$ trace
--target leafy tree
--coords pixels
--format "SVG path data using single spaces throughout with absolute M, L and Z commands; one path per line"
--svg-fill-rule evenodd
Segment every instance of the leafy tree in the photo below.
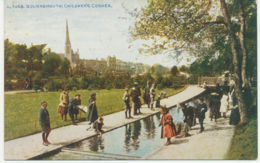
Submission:
M 50 53 L 50 54 L 44 57 L 44 62 L 42 66 L 42 70 L 45 76 L 46 77 L 58 75 L 60 75 L 59 73 L 61 69 L 62 60 L 59 55 L 58 55 L 54 53 Z
M 153 77 L 158 76 L 162 74 L 168 73 L 169 70 L 167 70 L 169 69 L 163 66 L 158 64 L 154 64 L 148 71 Z
M 247 70 L 249 58 L 248 45 L 246 40 L 248 39 L 247 33 L 250 28 L 247 24 L 256 14 L 256 2 L 249 0 L 228 1 L 228 3 L 224 0 L 169 0 L 148 0 L 148 4 L 135 14 L 137 20 L 134 27 L 130 31 L 134 39 L 142 39 L 154 42 L 151 44 L 144 44 L 144 47 L 139 51 L 149 53 L 153 55 L 160 54 L 176 54 L 177 57 L 180 56 L 182 51 L 187 51 L 192 55 L 199 57 L 207 55 L 212 59 L 214 54 L 219 53 L 224 56 L 224 59 L 232 58 L 233 65 L 232 70 L 234 74 L 235 84 L 235 92 L 238 102 L 241 115 L 241 123 L 247 122 L 247 116 L 246 105 L 251 104 L 247 102 L 246 97 L 250 97 L 250 91 L 248 88 L 249 83 Z M 205 66 L 206 61 L 200 63 Z
M 69 77 L 72 70 L 71 66 L 70 65 L 70 61 L 66 58 L 64 58 L 61 64 L 61 74 L 65 76 L 66 78 Z M 84 68 L 82 67 L 79 68 L 82 70 L 84 70 Z

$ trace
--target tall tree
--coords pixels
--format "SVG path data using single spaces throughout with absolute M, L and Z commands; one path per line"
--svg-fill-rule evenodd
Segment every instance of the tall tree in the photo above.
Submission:
M 246 103 L 243 97 L 242 89 L 241 76 L 240 65 L 239 58 L 239 54 L 238 49 L 239 51 L 239 47 L 237 44 L 237 37 L 236 37 L 234 29 L 232 27 L 231 19 L 229 14 L 225 0 L 220 0 L 222 14 L 223 14 L 227 29 L 229 33 L 229 36 L 228 34 L 231 44 L 232 51 L 233 57 L 234 71 L 235 89 L 235 93 L 238 100 L 241 118 L 241 122 L 243 123 L 247 122 L 246 109 Z
M 245 15 L 251 15 L 256 9 L 255 1 L 248 0 L 247 3 L 240 3 L 240 20 L 238 14 L 235 12 L 230 13 L 236 4 L 237 6 L 237 1 L 228 1 L 228 5 L 225 0 L 148 0 L 148 4 L 136 14 L 136 22 L 134 27 L 130 31 L 134 39 L 138 39 L 149 40 L 140 51 L 149 53 L 153 55 L 160 54 L 174 54 L 178 57 L 182 54 L 181 51 L 187 51 L 192 55 L 199 57 L 204 56 L 209 54 L 213 56 L 218 53 L 223 56 L 231 56 L 234 65 L 232 66 L 236 82 L 235 89 L 236 95 L 238 99 L 239 107 L 241 115 L 241 123 L 247 122 L 246 109 L 246 99 L 244 95 L 243 84 L 247 80 L 246 72 L 247 58 L 246 45 L 241 45 L 245 43 L 245 25 L 248 20 L 242 19 L 247 17 Z M 230 47 L 232 53 L 228 53 Z M 152 41 L 152 45 L 148 43 Z M 243 51 L 243 46 L 245 47 Z

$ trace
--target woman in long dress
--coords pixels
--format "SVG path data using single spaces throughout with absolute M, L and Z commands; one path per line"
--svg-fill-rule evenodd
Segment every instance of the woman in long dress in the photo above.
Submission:
M 168 110 L 166 106 L 162 106 L 164 107 L 161 107 L 160 112 L 163 114 L 160 122 L 160 126 L 162 126 L 161 133 L 161 138 L 167 138 L 167 141 L 165 145 L 169 145 L 171 142 L 171 137 L 175 137 L 176 133 L 175 135 L 175 129 L 172 117 Z
M 91 96 L 91 98 L 89 100 L 89 111 L 87 119 L 88 120 L 90 121 L 89 125 L 90 124 L 94 122 L 98 119 L 98 113 L 96 103 L 96 93 L 92 93 Z

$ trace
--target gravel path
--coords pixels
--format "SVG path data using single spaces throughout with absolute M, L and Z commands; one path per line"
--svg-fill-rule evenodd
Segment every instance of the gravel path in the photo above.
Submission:
M 190 132 L 191 136 L 190 137 L 182 138 L 172 139 L 172 143 L 168 146 L 164 146 L 159 149 L 146 157 L 146 159 L 217 159 L 217 160 L 226 158 L 224 157 L 229 148 L 234 132 L 234 126 L 228 125 L 229 118 L 221 118 L 217 120 L 217 123 L 213 121 L 212 123 L 209 119 L 210 118 L 206 118 L 204 122 L 205 131 L 203 133 L 199 133 L 199 125 L 194 126 Z M 207 114 L 210 112 L 208 110 Z

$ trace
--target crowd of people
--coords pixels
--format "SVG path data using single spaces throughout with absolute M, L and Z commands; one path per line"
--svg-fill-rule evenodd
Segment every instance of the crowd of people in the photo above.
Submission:
M 210 119 L 215 119 L 215 121 L 221 116 L 221 112 L 224 118 L 226 118 L 226 112 L 231 108 L 233 108 L 230 118 L 230 124 L 238 124 L 237 119 L 231 121 L 232 117 L 237 117 L 237 105 L 234 99 L 234 89 L 230 91 L 226 94 L 219 90 L 210 93 L 209 98 L 203 97 L 196 100 L 193 98 L 190 102 L 180 103 L 178 104 L 176 109 L 172 112 L 173 116 L 169 113 L 169 109 L 165 106 L 160 106 L 160 99 L 167 96 L 164 92 L 160 93 L 155 104 L 155 100 L 156 95 L 155 90 L 155 83 L 150 88 L 148 83 L 147 85 L 143 90 L 143 100 L 146 105 L 152 110 L 154 110 L 154 107 L 160 107 L 160 112 L 162 115 L 160 123 L 161 127 L 162 125 L 161 136 L 163 138 L 167 138 L 166 145 L 169 145 L 171 137 L 183 137 L 190 136 L 189 131 L 192 127 L 196 125 L 196 120 L 197 118 L 200 126 L 200 132 L 204 132 L 204 127 L 203 125 L 206 113 L 209 107 L 210 111 Z M 67 114 L 69 114 L 73 126 L 78 124 L 74 121 L 78 119 L 79 109 L 81 105 L 81 101 L 80 94 L 76 94 L 73 98 L 69 98 L 69 90 L 65 89 L 60 96 L 60 102 L 58 106 L 58 113 L 60 113 L 62 120 L 67 121 Z M 136 81 L 130 93 L 128 88 L 126 88 L 122 99 L 125 105 L 125 119 L 132 118 L 131 113 L 133 107 L 133 116 L 141 114 L 141 90 Z M 100 136 L 104 131 L 101 129 L 104 125 L 104 121 L 103 117 L 98 117 L 98 111 L 96 103 L 96 93 L 91 93 L 89 101 L 88 112 L 86 119 L 89 123 L 89 125 L 93 124 L 93 128 Z M 40 108 L 39 113 L 39 121 L 42 128 L 42 135 L 43 145 L 49 145 L 48 137 L 51 130 L 50 127 L 50 121 L 49 114 L 47 109 L 47 102 L 43 101 Z M 132 99 L 132 108 L 130 103 L 130 99 Z
M 206 113 L 209 109 L 210 112 L 209 117 L 212 122 L 214 117 L 216 123 L 218 118 L 227 118 L 226 112 L 231 111 L 229 119 L 229 125 L 237 125 L 240 120 L 240 116 L 238 108 L 237 100 L 234 94 L 234 87 L 230 86 L 228 87 L 220 88 L 218 83 L 215 88 L 216 89 L 206 90 L 207 93 L 196 100 L 197 99 L 193 98 L 188 102 L 178 104 L 176 109 L 172 110 L 172 116 L 166 106 L 161 106 L 160 111 L 162 115 L 160 125 L 162 126 L 161 135 L 162 138 L 167 138 L 166 144 L 164 145 L 168 145 L 172 142 L 169 140 L 173 137 L 177 138 L 190 136 L 189 132 L 197 123 L 197 119 L 200 126 L 200 133 L 204 131 L 204 121 L 206 117 Z

